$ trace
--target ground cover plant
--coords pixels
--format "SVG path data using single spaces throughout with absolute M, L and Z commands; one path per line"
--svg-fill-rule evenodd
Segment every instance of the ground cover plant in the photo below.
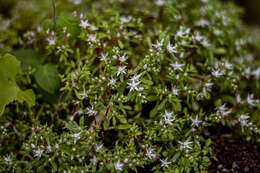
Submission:
M 259 146 L 260 78 L 259 41 L 239 19 L 242 10 L 231 3 L 224 3 L 214 0 L 156 0 L 152 1 L 124 0 L 100 0 L 96 1 L 84 0 L 49 1 L 39 0 L 14 0 L 8 1 L 0 0 L 1 7 L 0 20 L 0 135 L 0 172 L 172 172 L 176 173 L 187 172 L 207 172 L 212 162 L 218 162 L 211 140 L 206 129 L 232 129 L 235 134 L 245 141 Z M 229 171 L 235 171 L 242 166 L 233 162 Z M 255 162 L 244 171 L 254 171 Z

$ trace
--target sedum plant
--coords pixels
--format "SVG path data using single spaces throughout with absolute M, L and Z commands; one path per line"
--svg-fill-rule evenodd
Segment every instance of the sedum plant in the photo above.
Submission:
M 0 85 L 1 89 L 0 104 L 5 109 L 1 115 L 0 142 L 0 171 L 5 172 L 173 172 L 206 172 L 211 162 L 215 157 L 211 149 L 211 140 L 204 133 L 205 128 L 214 127 L 218 124 L 236 129 L 237 133 L 249 140 L 259 142 L 259 102 L 260 92 L 259 41 L 251 35 L 250 30 L 243 25 L 238 17 L 242 10 L 230 3 L 226 4 L 211 0 L 186 1 L 176 0 L 159 0 L 151 1 L 105 0 L 93 1 L 70 0 L 56 3 L 56 15 L 52 20 L 49 10 L 40 14 L 42 21 L 35 21 L 29 31 L 27 27 L 21 29 L 23 21 L 15 21 L 0 31 L 6 38 L 0 40 L 2 48 L 0 61 L 1 73 Z M 21 97 L 11 96 L 11 92 L 3 89 L 4 83 L 8 82 L 8 70 L 2 70 L 5 65 L 3 61 L 16 57 L 14 66 L 21 63 L 21 74 L 14 73 L 12 77 L 13 85 L 24 93 Z M 17 41 L 11 42 L 8 38 L 20 34 L 24 29 L 26 30 Z M 38 1 L 43 7 L 51 2 Z

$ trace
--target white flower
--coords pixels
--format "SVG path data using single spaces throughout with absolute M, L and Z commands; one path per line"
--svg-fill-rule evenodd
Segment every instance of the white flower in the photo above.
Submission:
M 123 55 L 119 57 L 119 61 L 121 62 L 125 62 L 126 61 L 128 57 L 127 58 L 126 54 L 123 54 Z
M 119 159 L 118 161 L 114 163 L 114 166 L 116 170 L 122 171 L 123 164 L 122 162 L 121 164 Z
M 59 148 L 59 144 L 56 143 L 55 146 L 56 150 L 57 149 Z
M 94 110 L 93 105 L 91 108 L 87 108 L 88 114 L 92 116 L 95 116 L 97 113 L 98 112 Z
M 201 19 L 195 23 L 195 26 L 205 27 L 210 25 L 209 21 L 204 19 Z
M 97 27 L 93 25 L 91 25 L 90 28 L 90 30 L 94 31 L 98 30 L 98 27 Z
M 56 38 L 54 37 L 48 37 L 47 40 L 49 45 L 51 46 L 56 44 Z
M 165 3 L 165 1 L 163 0 L 158 0 L 155 2 L 157 6 L 163 6 Z
M 243 126 L 247 126 L 248 124 L 247 125 L 248 119 L 249 118 L 250 118 L 248 115 L 244 114 L 242 115 L 240 115 L 238 119 L 238 120 L 241 124 Z
M 103 147 L 104 144 L 99 144 L 101 145 L 96 145 L 95 148 L 96 152 L 100 151 Z
M 150 159 L 152 159 L 156 157 L 156 156 L 157 155 L 152 152 L 156 149 L 149 148 L 146 152 L 146 156 Z
M 81 109 L 78 110 L 73 114 L 78 115 L 83 115 L 84 113 L 85 112 Z
M 84 90 L 84 91 L 78 94 L 80 95 L 82 100 L 84 100 L 87 96 L 85 89 Z
M 44 151 L 45 150 L 41 150 L 38 146 L 38 149 L 34 150 L 33 149 L 34 155 L 34 157 L 41 157 L 41 156 Z
M 219 69 L 213 69 L 212 71 L 212 75 L 216 77 L 220 77 L 220 76 L 224 75 L 224 72 Z
M 249 67 L 247 68 L 246 68 L 243 74 L 245 75 L 247 79 L 248 79 L 251 73 L 251 68 Z
M 199 42 L 204 41 L 202 40 L 206 38 L 205 37 L 200 35 L 200 33 L 196 31 L 192 37 L 193 39 Z
M 70 135 L 72 136 L 70 137 L 74 138 L 74 144 L 76 144 L 77 140 L 81 139 L 80 138 L 81 132 L 76 133 Z
M 253 107 L 253 105 L 254 107 L 257 102 L 258 104 L 258 100 L 252 98 L 255 96 L 253 94 L 249 94 L 247 98 L 247 101 L 249 105 Z
M 75 5 L 79 5 L 82 1 L 83 0 L 68 0 Z
M 125 72 L 126 68 L 126 66 L 121 66 L 118 68 L 117 75 L 118 76 L 121 74 L 126 74 L 126 70 Z
M 124 17 L 120 17 L 120 20 L 122 24 L 125 23 L 127 23 L 131 21 L 132 17 L 130 16 L 126 17 L 122 16 Z
M 130 88 L 130 92 L 134 90 L 139 91 L 143 89 L 141 88 L 136 87 L 142 82 L 138 81 L 133 81 L 135 80 L 131 81 L 131 84 L 130 82 L 126 83 L 128 84 Z
M 164 120 L 166 124 L 172 125 L 172 123 L 175 119 L 176 118 L 172 116 L 173 112 L 167 112 L 165 109 L 165 112 L 163 116 Z
M 152 44 L 153 48 L 154 47 L 159 51 L 163 50 L 162 49 L 163 44 L 164 40 L 163 38 L 160 42 L 157 40 L 156 44 Z
M 168 160 L 168 156 L 165 160 L 161 160 L 160 158 L 162 168 L 163 167 L 167 167 L 168 169 L 168 165 L 172 163 L 167 161 Z
M 116 81 L 116 79 L 114 79 L 111 75 L 111 78 L 108 84 L 110 86 L 111 86 L 115 85 Z
M 139 80 L 139 78 L 140 78 L 142 74 L 141 73 L 137 75 L 132 77 L 130 80 L 133 81 Z
M 81 20 L 80 23 L 81 21 L 80 26 L 84 29 L 85 29 L 91 25 L 89 24 L 87 19 L 85 20 Z
M 104 54 L 102 52 L 101 56 L 101 60 L 105 62 L 107 65 L 107 59 L 108 53 Z
M 233 66 L 232 64 L 231 64 L 227 61 L 226 60 L 224 65 L 226 68 L 231 70 Z
M 198 119 L 198 115 L 197 114 L 194 120 L 191 116 L 190 118 L 192 122 L 192 126 L 197 126 L 198 128 L 199 123 L 203 122 L 202 121 Z
M 184 64 L 180 64 L 177 62 L 174 63 L 176 64 L 169 64 L 175 69 L 173 70 L 178 70 L 183 71 L 182 66 L 186 65 Z
M 251 73 L 253 74 L 251 75 L 253 75 L 257 78 L 255 79 L 260 79 L 260 67 L 259 67 Z
M 180 145 L 180 150 L 187 149 L 191 149 L 190 144 L 193 143 L 187 140 L 184 142 L 178 141 L 178 142 Z
M 175 85 L 172 89 L 172 93 L 177 96 L 179 92 L 179 88 L 178 90 Z
M 90 158 L 91 164 L 92 162 L 95 166 L 97 163 L 97 159 L 95 155 L 91 160 Z
M 182 25 L 179 30 L 177 32 L 175 36 L 175 38 L 178 37 L 184 37 L 182 36 L 186 35 L 190 33 L 190 28 L 184 29 L 184 28 Z
M 211 91 L 211 88 L 213 85 L 214 84 L 210 82 L 206 82 L 205 85 L 209 91 L 210 89 Z
M 52 148 L 49 144 L 47 147 L 48 152 L 51 152 Z
M 172 46 L 170 42 L 167 44 L 167 51 L 170 53 L 176 53 L 179 52 L 175 49 L 177 49 L 177 45 L 173 46 Z
M 12 164 L 12 160 L 10 155 L 4 157 L 5 163 L 5 164 L 10 165 Z
M 217 109 L 216 115 L 220 118 L 226 116 L 231 113 L 231 110 L 228 110 L 228 108 L 226 108 L 226 104 L 222 104 L 224 105 L 217 107 L 219 108 L 215 108 Z
M 97 42 L 96 35 L 94 34 L 90 34 L 88 38 L 89 43 L 90 42 L 94 42 L 92 43 Z
M 243 103 L 242 99 L 241 98 L 240 94 L 239 93 L 236 97 L 237 104 L 238 103 Z
M 204 47 L 209 47 L 210 45 L 210 43 L 208 39 L 206 38 L 204 38 L 201 43 Z

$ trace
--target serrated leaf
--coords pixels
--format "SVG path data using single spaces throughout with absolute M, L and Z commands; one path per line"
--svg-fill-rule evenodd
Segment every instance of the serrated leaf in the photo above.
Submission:
M 46 64 L 46 65 L 40 66 L 37 69 L 34 75 L 36 81 L 39 86 L 44 90 L 51 94 L 55 94 L 56 90 L 57 92 L 60 86 L 60 80 L 58 71 L 54 64 Z

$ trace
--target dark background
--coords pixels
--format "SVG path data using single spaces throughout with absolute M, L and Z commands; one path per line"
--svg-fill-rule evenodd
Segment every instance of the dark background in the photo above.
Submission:
M 246 24 L 252 25 L 256 25 L 260 26 L 260 0 L 222 0 L 225 2 L 230 1 L 235 2 L 238 6 L 242 7 L 245 11 L 243 12 L 245 12 L 241 17 Z

